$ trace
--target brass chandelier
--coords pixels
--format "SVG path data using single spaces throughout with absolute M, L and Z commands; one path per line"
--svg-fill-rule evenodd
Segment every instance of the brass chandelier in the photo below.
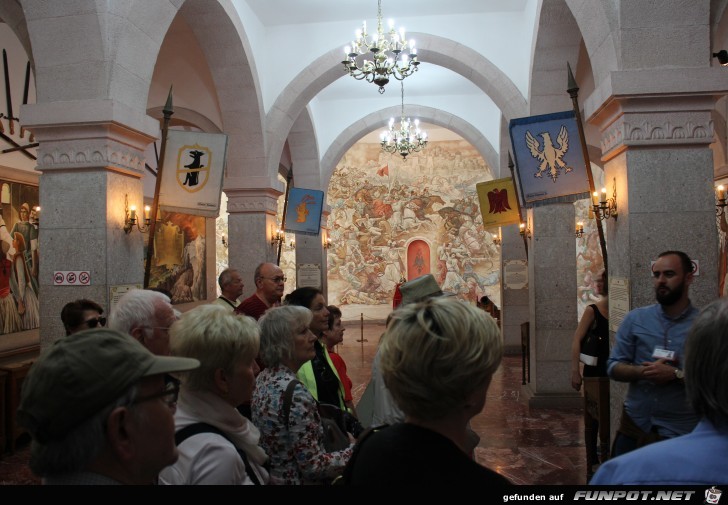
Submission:
M 404 91 L 403 82 L 401 82 L 401 120 L 399 126 L 395 129 L 394 122 L 394 118 L 390 118 L 388 130 L 381 133 L 380 138 L 380 144 L 382 150 L 391 154 L 398 153 L 402 156 L 405 161 L 407 156 L 411 153 L 421 151 L 427 144 L 427 133 L 419 129 L 419 120 L 415 118 L 414 122 L 409 118 L 405 119 L 404 110 Z
M 417 71 L 419 63 L 414 45 L 414 40 L 407 41 L 404 28 L 400 28 L 398 33 L 394 28 L 394 21 L 389 19 L 389 32 L 385 35 L 382 23 L 381 0 L 378 1 L 377 32 L 369 38 L 365 20 L 361 29 L 356 29 L 356 39 L 348 46 L 344 48 L 346 59 L 342 61 L 346 72 L 357 80 L 365 80 L 379 86 L 379 92 L 384 94 L 384 87 L 389 81 L 391 76 L 401 81 L 406 77 Z

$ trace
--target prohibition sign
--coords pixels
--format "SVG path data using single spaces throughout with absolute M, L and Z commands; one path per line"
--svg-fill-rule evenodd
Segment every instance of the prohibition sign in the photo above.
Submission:
M 90 276 L 88 272 L 81 272 L 79 275 L 79 282 L 84 285 L 88 284 L 90 280 Z
M 70 284 L 72 284 L 76 282 L 76 274 L 73 272 L 69 272 L 66 277 L 67 282 Z
M 62 284 L 64 281 L 64 274 L 60 272 L 56 272 L 54 276 L 54 283 L 57 284 Z

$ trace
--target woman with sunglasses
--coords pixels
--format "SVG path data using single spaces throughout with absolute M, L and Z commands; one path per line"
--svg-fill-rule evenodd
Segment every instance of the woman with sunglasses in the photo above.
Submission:
M 102 307 L 94 301 L 86 299 L 80 299 L 68 303 L 62 308 L 61 317 L 67 336 L 87 329 L 95 328 L 99 326 L 103 328 L 106 324 L 106 317 L 101 316 L 104 311 Z

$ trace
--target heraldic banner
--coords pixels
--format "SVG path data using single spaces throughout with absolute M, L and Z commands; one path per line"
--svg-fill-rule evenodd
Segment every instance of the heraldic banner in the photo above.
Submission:
M 519 223 L 521 219 L 518 211 L 518 207 L 513 179 L 509 177 L 501 179 L 478 183 L 476 185 L 476 191 L 478 195 L 483 221 L 483 226 L 485 229 Z
M 224 171 L 228 137 L 224 134 L 215 134 L 169 130 L 167 134 L 167 140 L 159 198 L 159 204 L 164 210 L 208 217 L 217 217 L 219 213 L 222 182 Z
M 509 129 L 518 176 L 524 202 L 528 203 L 563 196 L 590 192 L 575 115 L 573 111 L 566 111 L 557 113 L 513 119 L 509 124 Z
M 323 204 L 324 192 L 319 190 L 314 190 L 299 188 L 291 188 L 289 192 L 288 201 L 288 205 L 285 218 L 285 231 L 300 233 L 306 235 L 318 235 L 320 231 L 320 226 Z

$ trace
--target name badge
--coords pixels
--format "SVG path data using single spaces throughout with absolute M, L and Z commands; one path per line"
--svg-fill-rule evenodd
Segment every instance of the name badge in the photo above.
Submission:
M 653 350 L 652 358 L 656 360 L 660 359 L 664 359 L 668 361 L 674 361 L 675 357 L 675 352 L 658 346 Z

